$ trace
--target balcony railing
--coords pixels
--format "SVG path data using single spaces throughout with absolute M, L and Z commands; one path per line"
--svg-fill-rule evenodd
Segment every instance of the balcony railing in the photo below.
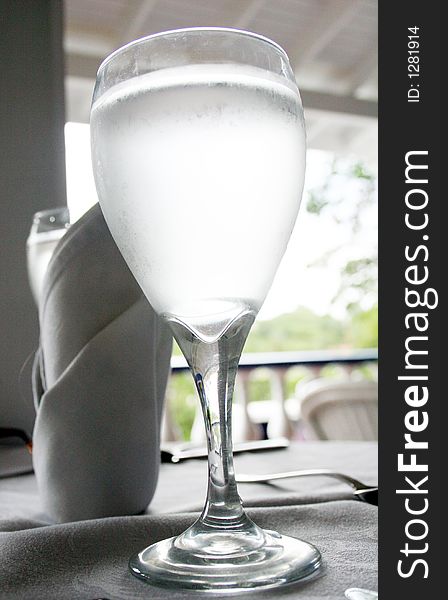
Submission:
M 363 349 L 359 350 L 342 351 L 328 350 L 283 352 L 255 353 L 246 353 L 241 356 L 239 366 L 239 370 L 250 370 L 263 367 L 274 368 L 289 368 L 295 366 L 320 367 L 321 368 L 329 364 L 336 364 L 348 366 L 358 365 L 362 363 L 375 363 L 378 359 L 378 353 L 377 349 Z M 183 356 L 173 356 L 171 362 L 172 370 L 173 374 L 188 370 L 188 366 Z

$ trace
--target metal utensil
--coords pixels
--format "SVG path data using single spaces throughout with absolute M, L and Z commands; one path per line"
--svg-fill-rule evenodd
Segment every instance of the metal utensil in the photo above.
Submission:
M 189 459 L 206 458 L 208 455 L 206 447 L 197 447 L 173 445 L 164 445 L 161 449 L 161 459 L 164 463 L 168 462 L 175 463 Z M 233 453 L 252 452 L 273 450 L 280 449 L 286 449 L 289 445 L 289 441 L 285 438 L 272 439 L 235 443 L 233 446 Z
M 378 505 L 378 487 L 368 485 L 357 480 L 350 476 L 327 469 L 315 469 L 311 470 L 300 470 L 278 473 L 273 473 L 261 475 L 239 474 L 236 478 L 238 483 L 267 483 L 276 480 L 300 477 L 306 477 L 325 476 L 337 479 L 351 486 L 354 490 L 354 495 L 356 499 L 363 501 L 376 506 Z
M 378 594 L 377 592 L 359 588 L 350 588 L 345 591 L 345 597 L 349 600 L 378 600 Z

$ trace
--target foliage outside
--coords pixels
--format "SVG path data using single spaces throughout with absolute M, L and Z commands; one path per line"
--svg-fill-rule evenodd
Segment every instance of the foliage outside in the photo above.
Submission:
M 346 260 L 347 247 L 337 246 L 308 267 L 318 269 L 324 264 L 328 267 L 340 269 L 340 285 L 332 303 L 339 308 L 336 314 L 318 315 L 309 308 L 299 306 L 294 312 L 280 315 L 268 321 L 257 321 L 248 338 L 244 351 L 252 353 L 309 350 L 377 348 L 378 337 L 377 330 L 378 309 L 377 304 L 377 251 L 375 246 L 364 243 L 365 232 L 376 212 L 376 179 L 361 164 L 343 160 L 335 160 L 321 187 L 308 191 L 306 210 L 317 218 L 321 215 L 331 218 L 337 227 L 341 222 L 350 223 L 353 254 Z M 170 404 L 173 417 L 184 439 L 188 439 L 196 408 L 197 400 L 191 375 L 186 373 L 171 378 L 169 389 Z M 269 399 L 270 389 L 268 376 L 261 370 L 253 376 L 250 389 L 250 401 Z M 292 368 L 288 374 L 286 394 L 292 397 L 297 383 L 307 375 L 303 368 Z M 323 372 L 323 376 L 339 376 L 338 366 L 329 366 Z M 366 366 L 358 369 L 360 376 L 372 378 L 372 371 Z M 179 348 L 175 345 L 174 353 L 180 354 Z

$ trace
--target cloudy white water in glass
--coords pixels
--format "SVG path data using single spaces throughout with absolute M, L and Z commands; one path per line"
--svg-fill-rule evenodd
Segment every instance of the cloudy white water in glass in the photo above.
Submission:
M 331 302 L 340 284 L 340 273 L 344 261 L 355 259 L 364 255 L 366 249 L 375 244 L 377 232 L 376 212 L 375 207 L 365 213 L 360 233 L 354 243 L 351 231 L 351 222 L 347 217 L 352 197 L 357 194 L 356 181 L 349 185 L 344 181 L 344 188 L 332 192 L 346 197 L 348 201 L 340 204 L 339 223 L 336 225 L 333 217 L 323 212 L 319 217 L 306 212 L 307 190 L 318 188 L 330 171 L 334 156 L 330 153 L 318 150 L 309 150 L 307 154 L 307 168 L 303 200 L 296 226 L 271 289 L 259 314 L 260 319 L 270 319 L 280 314 L 293 311 L 300 305 L 308 307 L 318 314 L 330 313 L 337 316 L 341 308 Z M 67 180 L 67 198 L 72 222 L 77 219 L 97 201 L 90 156 L 90 137 L 89 124 L 67 123 L 65 128 Z M 345 251 L 339 252 L 318 266 L 309 267 L 329 251 L 341 245 L 346 247 Z

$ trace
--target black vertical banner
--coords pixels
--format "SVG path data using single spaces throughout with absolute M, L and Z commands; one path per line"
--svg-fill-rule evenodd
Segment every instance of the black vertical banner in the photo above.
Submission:
M 444 582 L 448 575 L 448 564 L 443 543 L 448 536 L 446 514 L 448 507 L 445 460 L 447 456 L 448 426 L 444 409 L 447 402 L 448 366 L 444 344 L 446 336 L 445 301 L 441 279 L 447 277 L 447 248 L 448 234 L 445 223 L 447 193 L 442 186 L 442 179 L 448 172 L 446 153 L 439 143 L 448 133 L 445 93 L 447 86 L 444 43 L 448 36 L 446 23 L 442 15 L 443 3 L 408 0 L 400 3 L 383 0 L 380 4 L 379 73 L 380 107 L 379 136 L 380 209 L 380 420 L 379 597 L 383 600 L 394 598 L 408 600 L 445 597 Z

